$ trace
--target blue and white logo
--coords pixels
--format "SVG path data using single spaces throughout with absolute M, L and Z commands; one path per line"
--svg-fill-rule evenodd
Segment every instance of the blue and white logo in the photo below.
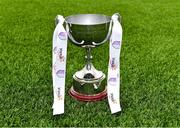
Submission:
M 112 44 L 112 46 L 116 49 L 120 49 L 120 41 L 114 41 Z
M 67 36 L 66 32 L 60 32 L 58 36 L 61 40 L 66 40 L 67 38 Z
M 110 77 L 108 81 L 110 85 L 116 85 L 117 78 L 116 77 L 111 77 L 111 79 Z
M 60 78 L 64 78 L 65 74 L 65 70 L 58 70 L 56 73 L 56 75 Z

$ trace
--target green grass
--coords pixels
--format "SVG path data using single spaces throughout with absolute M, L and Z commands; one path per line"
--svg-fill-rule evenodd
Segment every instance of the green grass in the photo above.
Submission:
M 0 126 L 180 126 L 180 0 L 98 0 L 0 0 Z M 75 46 L 69 42 L 68 47 L 68 52 L 66 86 L 65 114 L 60 116 L 52 116 L 52 88 L 51 65 L 52 58 L 51 54 L 52 44 L 52 34 L 54 30 L 54 19 L 57 14 L 65 16 L 81 13 L 102 13 L 107 15 L 111 15 L 116 12 L 120 12 L 123 18 L 122 23 L 124 32 L 123 39 L 123 43 L 121 53 L 121 95 L 122 113 L 111 116 L 107 100 L 95 103 L 85 103 L 73 100 L 68 94 L 68 90 L 72 85 L 72 75 L 84 65 L 84 50 Z M 108 43 L 93 50 L 94 60 L 94 64 L 98 70 L 100 69 L 107 73 L 108 56 Z

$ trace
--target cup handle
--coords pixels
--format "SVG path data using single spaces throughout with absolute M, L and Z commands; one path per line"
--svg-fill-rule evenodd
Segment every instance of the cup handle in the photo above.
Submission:
M 109 38 L 111 34 L 112 26 L 112 21 L 111 19 L 110 24 L 107 36 L 106 37 L 102 42 L 98 43 L 92 42 L 93 45 L 97 46 L 102 44 L 106 42 Z
M 121 15 L 119 13 L 115 13 L 112 15 L 117 15 L 118 17 L 119 22 L 121 22 Z
M 66 31 L 69 38 L 72 42 L 78 45 L 80 45 L 84 44 L 84 40 L 83 39 L 80 43 L 75 40 L 69 31 L 69 27 L 67 22 L 65 20 L 66 26 Z

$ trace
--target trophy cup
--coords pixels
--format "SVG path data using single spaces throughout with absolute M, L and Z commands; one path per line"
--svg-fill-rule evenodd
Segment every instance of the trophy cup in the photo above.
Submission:
M 73 85 L 69 91 L 69 94 L 74 98 L 81 101 L 95 101 L 103 99 L 107 96 L 106 87 L 107 86 L 100 83 L 105 79 L 106 76 L 103 72 L 98 70 L 94 67 L 92 63 L 92 59 L 91 50 L 103 44 L 110 38 L 112 25 L 112 21 L 110 16 L 103 15 L 99 14 L 79 14 L 77 15 L 72 15 L 65 18 L 66 28 L 67 34 L 70 41 L 74 44 L 85 49 L 86 50 L 86 54 L 85 59 L 86 57 L 86 63 L 83 69 L 79 71 L 76 72 L 73 76 Z M 58 22 L 57 20 L 56 18 L 56 22 Z

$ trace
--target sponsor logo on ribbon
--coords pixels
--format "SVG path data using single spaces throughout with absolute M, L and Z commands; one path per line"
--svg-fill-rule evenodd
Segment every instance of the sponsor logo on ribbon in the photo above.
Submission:
M 117 78 L 115 77 L 112 77 L 111 79 L 110 77 L 108 81 L 110 85 L 116 85 Z
M 56 75 L 60 78 L 64 78 L 65 74 L 65 70 L 58 70 L 56 73 Z
M 53 68 L 56 72 L 57 68 L 57 65 L 55 64 L 54 63 Z
M 55 55 L 58 51 L 57 47 L 58 46 L 54 47 L 53 51 Z
M 112 102 L 112 103 L 117 104 L 117 102 L 114 97 L 113 93 L 110 93 L 109 97 Z
M 59 50 L 59 56 L 60 62 L 64 62 L 64 56 L 62 54 L 63 49 L 61 47 Z
M 67 35 L 66 32 L 60 32 L 58 35 L 58 37 L 62 40 L 66 40 L 67 39 Z
M 115 58 L 112 58 L 110 62 L 111 66 L 111 67 L 112 70 L 116 70 L 117 68 L 117 66 L 115 62 Z
M 63 96 L 61 94 L 61 88 L 59 86 L 56 91 L 56 92 L 58 99 L 59 100 L 63 100 Z
M 112 44 L 112 46 L 116 49 L 120 49 L 120 41 L 114 41 Z

